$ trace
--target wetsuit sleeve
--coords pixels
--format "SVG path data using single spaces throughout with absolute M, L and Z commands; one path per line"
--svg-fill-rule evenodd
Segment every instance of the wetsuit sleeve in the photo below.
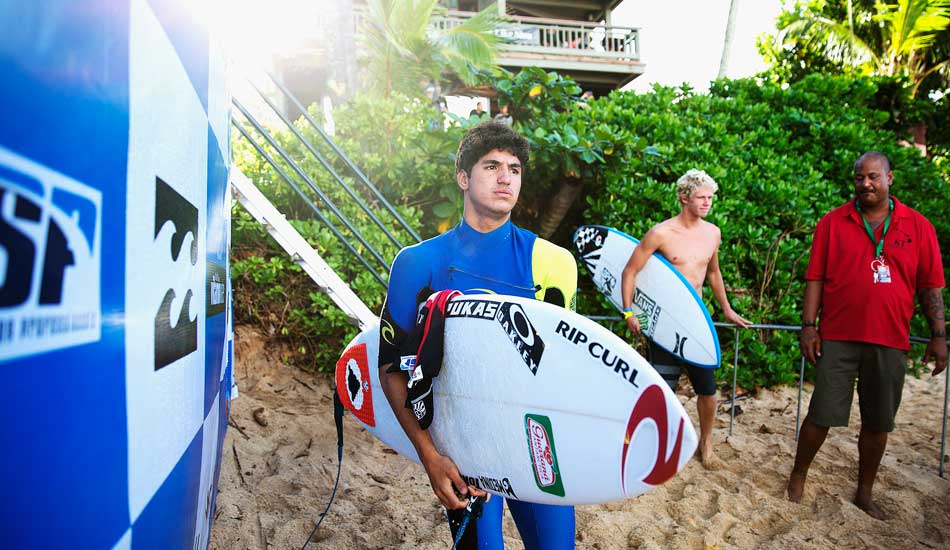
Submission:
M 399 350 L 414 326 L 420 294 L 424 297 L 430 293 L 426 292 L 430 282 L 430 270 L 417 247 L 412 247 L 401 250 L 392 265 L 387 293 L 382 309 L 380 321 L 379 355 L 378 364 L 382 366 L 399 360 Z
M 577 271 L 576 263 L 570 252 L 543 239 L 539 238 L 535 241 L 532 254 L 532 271 L 535 285 L 538 289 L 536 293 L 536 299 L 555 304 L 576 311 L 576 303 Z

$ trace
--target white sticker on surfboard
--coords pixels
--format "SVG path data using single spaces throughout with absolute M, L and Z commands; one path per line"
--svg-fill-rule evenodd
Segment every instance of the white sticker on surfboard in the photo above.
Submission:
M 708 368 L 717 368 L 722 360 L 718 336 L 708 310 L 697 292 L 676 268 L 658 252 L 652 255 L 637 276 L 633 306 L 644 334 L 658 346 L 692 364 Z M 623 269 L 640 241 L 615 229 L 602 226 L 589 225 L 580 227 L 574 234 L 574 244 L 597 287 L 618 310 L 622 310 L 621 278 Z
M 498 295 L 471 295 L 454 298 L 446 307 L 444 367 L 433 383 L 434 418 L 429 430 L 438 449 L 452 459 L 469 483 L 498 495 L 533 502 L 568 505 L 608 502 L 638 495 L 669 479 L 686 465 L 697 447 L 697 437 L 686 411 L 660 376 L 627 343 L 596 323 L 566 309 L 535 300 Z M 363 331 L 348 346 L 336 366 L 336 389 L 346 409 L 383 443 L 418 463 L 417 456 L 379 385 L 378 353 L 379 327 Z

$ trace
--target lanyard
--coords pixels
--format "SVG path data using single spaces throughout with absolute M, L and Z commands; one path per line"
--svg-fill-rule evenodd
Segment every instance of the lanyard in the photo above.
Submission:
M 881 238 L 879 241 L 875 239 L 874 230 L 870 225 L 866 218 L 862 214 L 861 217 L 866 231 L 875 249 L 876 257 L 880 258 L 882 255 L 885 237 L 888 231 L 892 213 L 894 208 L 894 203 L 892 199 L 889 199 L 889 211 L 884 223 L 884 227 Z M 861 209 L 858 200 L 855 200 L 855 205 L 857 210 L 861 215 Z

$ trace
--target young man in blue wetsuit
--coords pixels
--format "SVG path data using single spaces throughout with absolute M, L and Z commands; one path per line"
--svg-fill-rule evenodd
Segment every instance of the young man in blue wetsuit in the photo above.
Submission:
M 493 293 L 535 298 L 573 309 L 577 277 L 575 261 L 570 253 L 511 223 L 510 214 L 518 199 L 529 152 L 529 143 L 506 125 L 490 120 L 472 128 L 461 141 L 456 158 L 456 178 L 464 200 L 462 221 L 454 228 L 441 235 L 400 251 L 393 263 L 386 300 L 381 317 L 379 369 L 381 385 L 400 423 L 415 447 L 436 495 L 447 510 L 451 520 L 466 506 L 468 495 L 486 496 L 485 492 L 466 483 L 454 462 L 436 448 L 428 432 L 422 429 L 411 411 L 405 407 L 408 377 L 405 371 L 386 372 L 390 365 L 399 362 L 400 348 L 414 325 L 418 306 L 434 291 L 453 289 L 468 293 Z M 508 499 L 508 505 L 527 549 L 558 549 L 574 547 L 575 520 L 573 507 L 535 504 Z M 495 497 L 485 504 L 482 517 L 467 526 L 460 548 L 503 548 L 502 525 L 503 499 Z M 458 522 L 450 521 L 454 536 Z M 490 414 L 490 411 L 472 411 L 472 414 Z

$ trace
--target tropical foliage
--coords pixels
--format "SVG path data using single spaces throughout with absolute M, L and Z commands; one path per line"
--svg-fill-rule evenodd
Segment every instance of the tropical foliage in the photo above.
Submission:
M 368 0 L 367 13 L 362 36 L 365 47 L 371 52 L 367 57 L 370 76 L 368 84 L 372 90 L 387 97 L 395 91 L 413 94 L 428 82 L 437 83 L 447 77 L 469 85 L 475 83 L 478 71 L 494 69 L 498 46 L 502 39 L 492 32 L 499 25 L 495 10 L 485 10 L 471 18 L 449 24 L 433 25 L 435 17 L 444 22 L 446 10 L 438 4 L 438 0 Z
M 947 89 L 949 80 L 948 59 L 950 40 L 950 0 L 898 0 L 894 3 L 866 0 L 810 0 L 797 2 L 779 17 L 778 32 L 773 41 L 760 43 L 760 48 L 767 59 L 772 61 L 776 71 L 792 82 L 804 72 L 843 72 L 861 75 L 901 76 L 908 80 L 913 98 L 934 89 Z

